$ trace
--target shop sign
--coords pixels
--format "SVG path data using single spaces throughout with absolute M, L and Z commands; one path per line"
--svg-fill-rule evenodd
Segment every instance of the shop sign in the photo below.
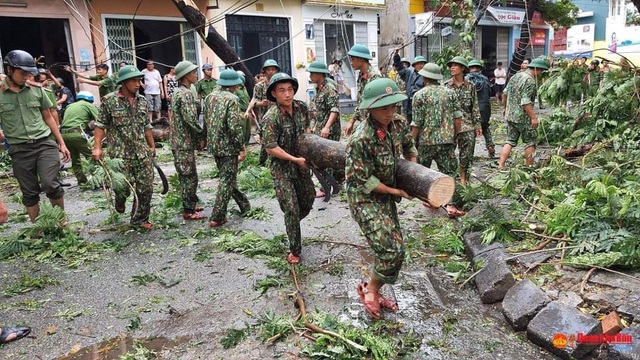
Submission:
M 531 44 L 535 46 L 544 46 L 546 43 L 546 31 L 543 29 L 531 29 Z
M 509 24 L 518 25 L 522 24 L 525 18 L 526 13 L 524 11 L 510 10 L 503 9 L 497 8 L 491 6 L 487 9 L 495 19 L 500 22 L 505 24 Z

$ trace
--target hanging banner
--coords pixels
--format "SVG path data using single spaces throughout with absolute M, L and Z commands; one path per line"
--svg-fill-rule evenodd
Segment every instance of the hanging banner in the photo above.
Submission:
M 503 9 L 490 6 L 489 5 L 488 10 L 493 17 L 498 21 L 505 24 L 509 24 L 518 25 L 522 24 L 525 18 L 526 14 L 524 11 L 510 10 Z

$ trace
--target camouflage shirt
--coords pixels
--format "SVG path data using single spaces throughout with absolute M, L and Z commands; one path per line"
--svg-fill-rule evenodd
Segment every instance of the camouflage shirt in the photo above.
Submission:
M 377 132 L 378 126 L 371 117 L 359 125 L 347 142 L 346 149 L 346 187 L 350 203 L 365 203 L 379 200 L 379 194 L 372 191 L 381 183 L 396 188 L 395 182 L 396 178 L 395 169 L 397 160 L 402 155 L 406 158 L 417 157 L 417 151 L 412 137 L 406 124 L 406 120 L 401 116 L 396 114 L 394 121 L 390 123 L 387 131 L 381 137 Z
M 243 129 L 243 124 L 242 117 L 239 111 L 238 97 L 226 90 L 214 91 L 208 95 L 205 101 L 203 113 L 204 115 L 204 121 L 207 131 L 207 140 L 209 152 L 215 156 L 232 156 L 237 155 L 244 150 Z
M 366 72 L 360 72 L 357 79 L 357 99 L 356 108 L 361 104 L 363 95 L 364 89 L 368 83 L 372 81 L 383 77 L 375 67 L 370 65 Z M 367 114 L 366 110 L 354 110 L 353 120 L 357 121 L 361 121 L 367 118 Z
M 262 101 L 267 99 L 267 94 L 266 94 L 268 86 L 268 81 L 265 79 L 255 84 L 254 89 L 253 100 L 257 102 Z M 258 121 L 262 120 L 265 114 L 270 107 L 272 103 L 270 101 L 270 105 L 263 107 L 254 106 L 253 110 L 255 114 Z
M 310 104 L 309 108 L 310 118 L 312 126 L 311 128 L 313 133 L 319 135 L 329 119 L 331 113 L 337 113 L 339 116 L 339 95 L 335 86 L 326 79 L 322 84 L 316 87 L 316 93 Z M 339 117 L 332 125 L 331 132 L 334 133 L 340 133 L 341 127 Z
M 137 93 L 133 97 L 133 107 L 129 101 L 119 90 L 106 95 L 101 101 L 98 120 L 96 126 L 107 130 L 108 135 L 112 140 L 108 149 L 108 156 L 115 158 L 136 158 L 140 159 L 153 156 L 153 152 L 148 144 L 145 136 L 145 132 L 153 127 L 149 123 L 147 112 L 147 101 L 145 97 Z
M 204 100 L 214 89 L 216 87 L 217 83 L 216 79 L 213 78 L 209 79 L 200 79 L 196 85 L 196 90 L 199 97 Z
M 464 80 L 461 86 L 454 85 L 453 77 L 443 85 L 455 91 L 456 95 L 456 101 L 460 106 L 463 113 L 463 118 L 461 132 L 472 131 L 480 127 L 480 115 L 475 86 L 471 82 Z
M 263 135 L 265 149 L 271 149 L 278 146 L 291 155 L 296 156 L 295 145 L 298 136 L 306 131 L 310 126 L 307 105 L 303 102 L 298 100 L 294 100 L 293 105 L 293 111 L 290 115 L 286 110 L 279 106 L 271 106 L 263 118 L 264 122 Z M 290 161 L 280 159 L 273 157 L 271 159 L 271 173 L 273 178 L 290 178 L 295 176 L 297 165 Z
M 460 108 L 455 94 L 451 89 L 435 84 L 428 84 L 415 94 L 412 101 L 413 113 L 413 120 L 410 126 L 419 128 L 418 147 L 430 145 L 447 144 L 453 144 L 455 134 L 454 123 L 454 119 L 458 118 L 462 118 L 462 112 Z
M 170 124 L 170 142 L 173 150 L 196 150 L 198 147 L 198 142 L 204 138 L 204 132 L 198 123 L 198 112 L 197 108 L 198 100 L 193 92 L 182 84 L 177 88 L 174 92 L 172 98 L 171 105 L 173 113 L 173 120 Z
M 514 75 L 510 80 L 505 90 L 505 93 L 507 97 L 506 110 L 506 117 L 509 122 L 524 124 L 530 124 L 531 120 L 524 110 L 523 105 L 531 104 L 533 107 L 533 103 L 536 97 L 536 85 L 534 77 L 527 71 L 522 71 Z

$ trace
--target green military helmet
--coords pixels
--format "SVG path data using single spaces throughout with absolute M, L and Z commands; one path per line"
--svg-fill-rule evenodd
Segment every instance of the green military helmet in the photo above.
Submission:
M 291 82 L 294 90 L 294 95 L 297 91 L 299 86 L 297 79 L 293 78 L 289 75 L 285 73 L 277 73 L 271 77 L 267 91 L 267 99 L 271 101 L 276 102 L 276 98 L 270 93 L 274 90 L 276 84 L 280 82 Z
M 363 92 L 361 104 L 358 106 L 358 110 L 367 110 L 386 106 L 398 103 L 407 99 L 407 96 L 400 91 L 397 85 L 394 81 L 387 78 L 379 78 L 366 85 Z
M 537 59 L 533 59 L 529 65 L 526 67 L 531 68 L 537 68 L 545 70 L 548 70 L 548 64 L 546 60 L 542 58 L 535 58 Z
M 479 67 L 482 69 L 484 69 L 484 66 L 482 61 L 475 59 L 471 59 L 473 60 L 469 61 L 468 66 L 469 68 L 474 66 Z
M 373 60 L 369 48 L 363 45 L 359 44 L 354 44 L 348 52 L 347 54 L 353 57 L 356 57 L 365 59 L 369 60 Z
M 121 68 L 118 72 L 118 77 L 117 84 L 120 84 L 126 80 L 133 78 L 139 78 L 144 77 L 144 75 L 139 69 L 132 65 L 126 65 Z
M 417 73 L 424 77 L 431 79 L 437 80 L 441 80 L 443 79 L 443 75 L 441 73 L 441 67 L 434 63 L 428 63 L 424 65 L 424 67 Z
M 400 63 L 407 63 L 409 66 L 411 63 L 408 58 L 404 57 L 400 59 Z
M 469 66 L 469 65 L 467 60 L 464 57 L 460 56 L 455 56 L 455 57 L 447 62 L 447 66 L 449 66 L 454 63 L 464 66 L 467 70 Z
M 267 59 L 264 63 L 262 69 L 263 70 L 264 70 L 268 67 L 276 67 L 279 72 L 281 68 L 280 67 L 276 61 L 277 60 L 271 59 Z
M 235 70 L 231 69 L 226 69 L 221 72 L 218 80 L 217 85 L 224 87 L 232 87 L 244 83 L 240 76 Z
M 246 78 L 245 74 L 242 70 L 238 70 L 236 71 L 242 80 L 243 84 L 245 82 Z
M 411 65 L 413 66 L 418 63 L 427 63 L 427 59 L 422 56 L 416 56 L 412 64 Z
M 320 61 L 313 61 L 315 62 L 311 62 L 306 70 L 307 72 L 312 73 L 318 73 L 329 74 L 328 68 L 327 68 L 326 64 Z
M 197 69 L 196 65 L 189 61 L 180 61 L 175 67 L 175 73 L 176 79 L 180 80 L 182 78 L 191 72 Z

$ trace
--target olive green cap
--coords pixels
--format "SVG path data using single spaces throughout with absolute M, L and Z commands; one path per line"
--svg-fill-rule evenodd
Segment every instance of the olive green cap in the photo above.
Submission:
M 422 56 L 416 56 L 412 64 L 410 65 L 414 66 L 415 64 L 423 62 L 423 63 L 427 63 L 427 59 Z
M 545 70 L 548 70 L 548 64 L 546 60 L 539 58 L 535 58 L 537 59 L 533 59 L 529 65 L 526 67 L 531 68 L 537 68 Z
M 482 61 L 476 59 L 472 59 L 468 64 L 468 67 L 474 67 L 472 66 L 481 67 L 479 68 L 484 69 L 484 65 L 483 65 Z
M 401 57 L 400 63 L 404 63 L 411 64 L 411 63 L 408 58 L 404 57 L 402 59 Z
M 443 79 L 443 75 L 441 73 L 441 67 L 434 63 L 428 63 L 424 65 L 424 67 L 417 73 L 424 77 L 431 79 L 437 80 L 441 80 Z
M 179 80 L 191 72 L 197 69 L 196 65 L 189 61 L 180 61 L 175 67 L 175 75 L 178 80 Z
M 263 70 L 267 68 L 268 67 L 276 67 L 279 72 L 281 68 L 280 67 L 277 62 L 273 59 L 267 59 L 264 63 L 262 69 Z
M 463 66 L 468 69 L 468 62 L 464 57 L 460 56 L 457 56 L 447 62 L 447 66 L 449 66 L 453 63 L 455 63 Z
M 289 75 L 285 73 L 277 73 L 271 77 L 267 91 L 267 99 L 271 101 L 276 102 L 275 98 L 271 93 L 274 89 L 276 84 L 280 82 L 292 82 L 294 90 L 294 94 L 296 93 L 299 87 L 297 79 L 293 78 Z
M 387 78 L 380 78 L 371 82 L 365 86 L 362 97 L 363 99 L 360 105 L 358 106 L 358 110 L 365 110 L 383 107 L 403 101 L 407 99 L 407 96 L 401 92 L 395 82 Z
M 354 44 L 351 48 L 347 53 L 349 56 L 361 58 L 369 60 L 373 59 L 370 52 L 369 48 L 363 45 L 359 44 Z
M 326 64 L 320 61 L 313 61 L 315 62 L 311 62 L 306 70 L 307 72 L 312 73 L 318 73 L 329 74 L 328 68 L 327 68 Z
M 132 65 L 127 65 L 123 67 L 118 71 L 118 78 L 117 83 L 119 84 L 125 81 L 126 80 L 133 78 L 137 78 L 144 77 L 144 74 L 136 67 Z
M 221 72 L 218 80 L 217 81 L 217 85 L 224 87 L 230 87 L 244 83 L 240 76 L 235 70 L 230 69 L 226 69 Z

